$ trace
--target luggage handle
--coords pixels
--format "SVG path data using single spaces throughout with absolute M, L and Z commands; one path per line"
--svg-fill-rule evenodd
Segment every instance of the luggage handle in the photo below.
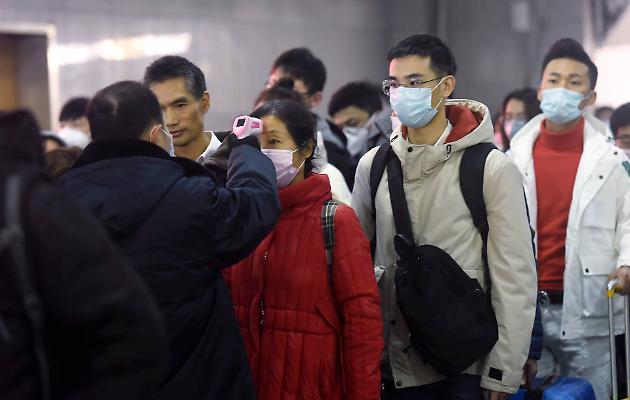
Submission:
M 616 354 L 615 332 L 614 319 L 614 296 L 618 291 L 619 279 L 614 279 L 608 282 L 607 289 L 609 320 L 610 353 L 611 357 L 611 373 L 613 396 L 613 400 L 618 400 L 618 384 L 617 377 Z M 624 314 L 625 332 L 624 336 L 625 342 L 626 385 L 626 399 L 630 398 L 630 334 L 629 336 L 630 324 L 629 314 L 630 306 L 630 296 L 624 296 Z

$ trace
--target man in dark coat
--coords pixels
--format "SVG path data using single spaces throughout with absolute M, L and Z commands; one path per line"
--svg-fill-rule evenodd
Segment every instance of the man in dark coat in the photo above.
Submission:
M 172 137 L 166 129 L 159 103 L 150 90 L 135 82 L 119 82 L 102 90 L 95 95 L 87 112 L 94 140 L 60 182 L 80 202 L 92 211 L 141 274 L 154 294 L 162 311 L 171 346 L 170 370 L 155 399 L 238 399 L 253 398 L 254 392 L 243 344 L 220 268 L 232 265 L 249 254 L 272 229 L 278 218 L 280 209 L 276 185 L 275 169 L 271 161 L 260 152 L 257 137 L 251 136 L 240 140 L 231 134 L 227 139 L 231 144 L 225 188 L 218 188 L 205 167 L 187 159 L 169 157 L 168 151 L 172 153 Z
M 16 400 L 43 398 L 46 391 L 54 399 L 104 399 L 129 400 L 146 399 L 159 384 L 167 367 L 167 340 L 159 310 L 140 277 L 122 257 L 98 222 L 57 188 L 42 174 L 44 159 L 39 131 L 33 115 L 23 110 L 0 115 L 0 398 Z M 16 232 L 15 225 L 9 230 L 6 204 L 15 204 L 7 194 L 8 180 L 13 181 L 15 176 L 20 178 L 19 214 L 19 225 L 24 233 L 23 240 L 17 242 L 9 232 Z M 24 300 L 26 291 L 21 283 L 26 281 L 40 301 L 36 302 L 29 296 L 28 311 Z M 16 260 L 16 244 L 21 242 L 26 258 L 25 266 Z M 33 322 L 43 322 L 43 329 L 35 328 Z M 21 272 L 27 275 L 26 280 L 19 279 Z

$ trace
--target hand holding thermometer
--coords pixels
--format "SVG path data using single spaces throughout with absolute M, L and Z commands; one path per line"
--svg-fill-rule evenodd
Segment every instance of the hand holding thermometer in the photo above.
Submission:
M 263 125 L 261 120 L 257 118 L 252 117 L 245 115 L 236 118 L 234 122 L 233 128 L 233 132 L 240 140 L 250 135 L 254 135 L 258 136 L 262 134 L 263 130 Z

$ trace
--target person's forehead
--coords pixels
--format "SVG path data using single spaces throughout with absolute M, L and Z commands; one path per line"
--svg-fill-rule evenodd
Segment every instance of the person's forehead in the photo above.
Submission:
M 578 75 L 581 77 L 588 77 L 589 70 L 587 65 L 575 60 L 567 58 L 559 58 L 553 60 L 549 62 L 545 68 L 544 73 L 545 75 L 549 75 L 554 74 L 562 76 Z
M 508 101 L 506 105 L 506 112 L 519 112 L 524 110 L 525 108 L 523 101 L 513 98 Z
M 400 79 L 410 75 L 422 75 L 424 79 L 433 78 L 435 74 L 431 67 L 431 61 L 430 57 L 423 57 L 415 55 L 412 55 L 394 59 L 390 62 L 389 71 L 390 76 Z
M 186 81 L 183 77 L 179 77 L 151 84 L 150 88 L 156 96 L 161 105 L 167 105 L 176 100 L 182 97 L 193 98 L 193 95 L 189 91 L 186 85 Z
M 272 115 L 268 115 L 261 118 L 263 125 L 263 130 L 267 131 L 271 131 L 286 132 L 286 126 L 281 119 L 277 118 L 277 117 Z
M 352 118 L 357 119 L 362 119 L 366 117 L 369 118 L 369 114 L 365 110 L 353 105 L 343 108 L 333 115 L 333 119 L 338 120 L 344 122 Z
M 629 125 L 621 126 L 617 129 L 617 134 L 620 135 L 630 135 L 630 123 Z

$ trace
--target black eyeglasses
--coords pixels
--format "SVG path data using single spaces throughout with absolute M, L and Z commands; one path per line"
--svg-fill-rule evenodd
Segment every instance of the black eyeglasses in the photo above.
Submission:
M 445 78 L 446 76 L 437 77 L 429 80 L 423 81 L 419 78 L 411 78 L 407 84 L 401 83 L 395 80 L 391 79 L 384 80 L 382 83 L 382 90 L 385 95 L 390 96 L 391 89 L 395 89 L 401 87 L 414 88 L 418 88 L 422 85 L 434 81 Z

